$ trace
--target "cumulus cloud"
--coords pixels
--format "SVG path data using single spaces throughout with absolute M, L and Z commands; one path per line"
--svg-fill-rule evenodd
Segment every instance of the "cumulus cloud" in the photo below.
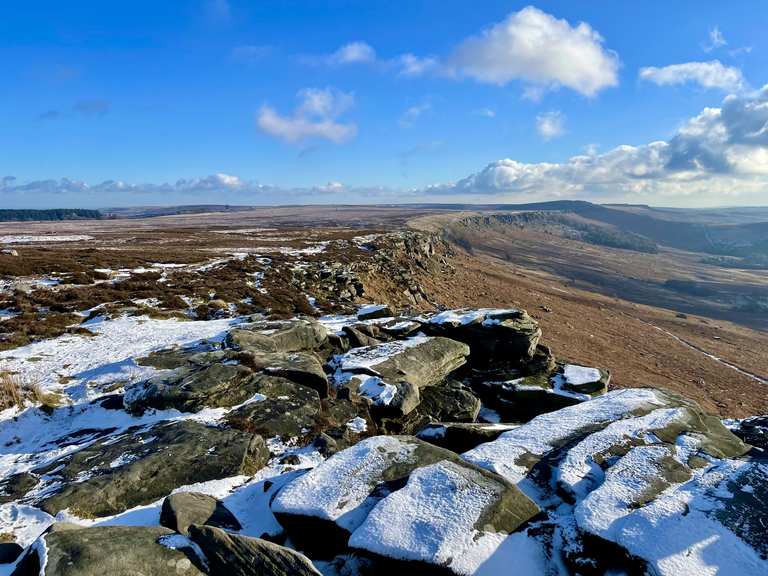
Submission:
M 355 124 L 338 122 L 338 118 L 354 104 L 354 95 L 329 88 L 322 89 L 308 88 L 298 92 L 299 104 L 291 115 L 282 115 L 269 105 L 263 105 L 257 115 L 257 125 L 263 132 L 291 143 L 299 142 L 310 139 L 323 139 L 338 143 L 346 141 L 354 137 L 357 129 Z
M 346 44 L 342 46 L 335 52 L 329 56 L 329 63 L 340 65 L 346 64 L 369 63 L 375 62 L 377 57 L 374 49 L 367 43 L 360 41 L 354 41 Z
M 718 60 L 704 62 L 691 62 L 660 67 L 645 67 L 640 69 L 639 76 L 642 80 L 649 81 L 661 86 L 695 83 L 706 89 L 719 89 L 724 91 L 735 92 L 744 88 L 746 83 L 741 71 L 737 68 L 724 65 Z
M 452 184 L 431 186 L 428 190 L 431 195 L 519 199 L 523 198 L 574 197 L 663 203 L 667 201 L 678 202 L 682 199 L 695 204 L 725 204 L 737 202 L 739 198 L 768 199 L 768 85 L 761 90 L 748 96 L 728 95 L 719 108 L 707 108 L 684 124 L 669 141 L 659 141 L 640 146 L 620 146 L 605 153 L 575 156 L 562 163 L 523 163 L 508 158 L 493 162 L 480 171 Z
M 603 46 L 603 37 L 588 24 L 581 22 L 574 26 L 565 20 L 556 18 L 534 7 L 529 6 L 485 30 L 480 34 L 466 40 L 458 46 L 449 60 L 448 65 L 457 75 L 469 77 L 481 82 L 499 85 L 505 85 L 514 80 L 519 80 L 539 90 L 546 90 L 564 86 L 589 97 L 596 95 L 599 91 L 618 84 L 619 61 L 617 55 Z
M 559 137 L 565 132 L 565 116 L 561 111 L 554 110 L 536 116 L 536 129 L 540 136 L 546 141 Z

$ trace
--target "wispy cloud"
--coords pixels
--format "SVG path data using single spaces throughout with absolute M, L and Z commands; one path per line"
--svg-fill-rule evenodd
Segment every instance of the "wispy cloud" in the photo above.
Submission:
M 73 111 L 84 116 L 93 116 L 98 117 L 106 115 L 110 111 L 111 105 L 109 101 L 102 99 L 89 99 L 87 100 L 81 100 L 75 103 L 73 107 Z
M 297 96 L 299 103 L 291 115 L 282 115 L 269 105 L 263 105 L 257 115 L 257 126 L 265 133 L 291 143 L 295 143 L 310 139 L 323 139 L 338 143 L 346 141 L 354 137 L 357 131 L 356 124 L 339 122 L 338 118 L 354 105 L 354 95 L 329 88 L 322 89 L 308 88 L 298 92 Z
M 746 87 L 746 82 L 740 69 L 724 65 L 718 60 L 706 62 L 691 62 L 671 65 L 663 67 L 645 67 L 640 69 L 639 74 L 640 79 L 652 82 L 660 86 L 688 84 L 692 83 L 707 89 L 717 89 L 734 92 L 739 91 Z
M 702 45 L 702 49 L 706 52 L 710 52 L 719 48 L 727 45 L 728 43 L 719 28 L 716 26 L 709 31 L 708 37 L 708 41 Z
M 481 116 L 487 118 L 496 118 L 496 111 L 493 109 L 485 107 L 486 108 L 481 108 L 473 110 L 473 115 Z
M 415 121 L 421 116 L 432 109 L 432 105 L 428 100 L 421 103 L 407 108 L 400 117 L 398 121 L 401 127 L 406 128 L 412 126 Z
M 399 75 L 412 77 L 421 76 L 436 71 L 440 66 L 438 59 L 430 56 L 424 57 L 419 57 L 410 53 L 405 53 L 396 58 L 393 63 L 399 70 Z
M 45 111 L 38 115 L 38 120 L 55 120 L 63 117 L 76 115 L 79 116 L 99 118 L 104 116 L 111 110 L 111 102 L 103 99 L 84 99 L 76 102 L 68 109 L 50 109 Z

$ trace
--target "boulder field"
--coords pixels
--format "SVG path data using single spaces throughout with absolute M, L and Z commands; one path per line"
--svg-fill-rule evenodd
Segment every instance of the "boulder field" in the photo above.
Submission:
M 553 574 L 768 575 L 768 425 L 764 417 L 724 423 L 687 399 L 658 388 L 611 389 L 610 370 L 558 360 L 544 343 L 537 323 L 524 310 L 449 310 L 415 316 L 397 316 L 386 306 L 365 306 L 354 316 L 268 321 L 256 316 L 237 323 L 220 341 L 158 351 L 135 361 L 153 373 L 81 406 L 31 414 L 45 438 L 34 455 L 15 459 L 0 481 L 0 520 L 11 527 L 0 545 L 2 573 L 20 575 L 331 575 L 360 576 L 385 574 L 504 575 Z

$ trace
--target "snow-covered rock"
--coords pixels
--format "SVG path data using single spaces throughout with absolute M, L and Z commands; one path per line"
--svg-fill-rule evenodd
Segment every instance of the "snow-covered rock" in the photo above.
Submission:
M 507 537 L 539 512 L 538 507 L 513 486 L 499 476 L 460 462 L 446 460 L 414 470 L 404 487 L 387 496 L 374 507 L 365 520 L 352 534 L 349 543 L 350 547 L 393 559 L 420 562 L 446 568 L 457 574 L 473 574 L 502 547 Z
M 345 547 L 351 533 L 360 526 L 376 503 L 394 490 L 399 489 L 414 469 L 444 460 L 458 460 L 458 455 L 411 437 L 395 436 L 378 436 L 368 438 L 337 454 L 282 489 L 272 503 L 272 510 L 294 540 L 305 549 L 322 554 Z

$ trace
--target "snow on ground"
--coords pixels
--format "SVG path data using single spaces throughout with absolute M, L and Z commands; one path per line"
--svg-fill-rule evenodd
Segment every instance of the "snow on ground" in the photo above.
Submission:
M 19 244 L 34 243 L 57 242 L 72 242 L 92 240 L 95 239 L 91 236 L 85 235 L 7 235 L 5 236 L 0 236 L 0 244 Z
M 477 530 L 476 525 L 484 512 L 495 504 L 499 497 L 499 486 L 488 481 L 475 470 L 447 460 L 417 469 L 411 474 L 405 487 L 387 496 L 376 505 L 361 526 L 354 531 L 349 542 L 350 546 L 397 559 L 427 562 L 431 564 L 448 567 L 457 574 L 473 574 L 497 552 L 507 538 L 506 534 Z M 526 537 L 512 541 L 502 552 L 510 560 L 514 560 L 516 574 L 543 574 L 546 570 L 545 557 L 540 545 L 533 542 L 525 544 Z M 537 567 L 531 572 L 520 571 L 520 559 L 526 567 Z
M 587 430 L 593 425 L 610 422 L 626 417 L 636 410 L 657 406 L 661 407 L 662 403 L 654 391 L 649 389 L 630 389 L 613 391 L 587 402 L 538 416 L 524 426 L 504 433 L 494 441 L 483 444 L 463 454 L 466 460 L 500 474 L 513 483 L 517 483 L 524 479 L 528 471 L 528 467 L 515 463 L 520 459 L 531 455 L 535 457 L 542 456 L 554 449 L 581 430 Z
M 316 517 L 336 522 L 339 526 L 352 532 L 361 524 L 376 501 L 368 498 L 385 470 L 395 463 L 409 461 L 417 445 L 403 442 L 394 437 L 379 436 L 366 439 L 339 453 L 285 487 L 273 502 L 272 509 L 278 513 L 297 514 Z
M 102 385 L 120 381 L 134 381 L 154 373 L 154 369 L 137 365 L 135 359 L 164 348 L 194 344 L 202 340 L 219 341 L 224 337 L 228 328 L 238 321 L 230 319 L 203 321 L 181 321 L 174 319 L 165 320 L 125 316 L 114 319 L 91 322 L 87 326 L 96 336 L 66 335 L 13 349 L 0 353 L 0 369 L 18 373 L 24 383 L 38 385 L 44 389 L 60 389 L 65 383 L 67 392 L 72 399 L 89 397 L 98 391 L 88 390 L 87 383 Z

